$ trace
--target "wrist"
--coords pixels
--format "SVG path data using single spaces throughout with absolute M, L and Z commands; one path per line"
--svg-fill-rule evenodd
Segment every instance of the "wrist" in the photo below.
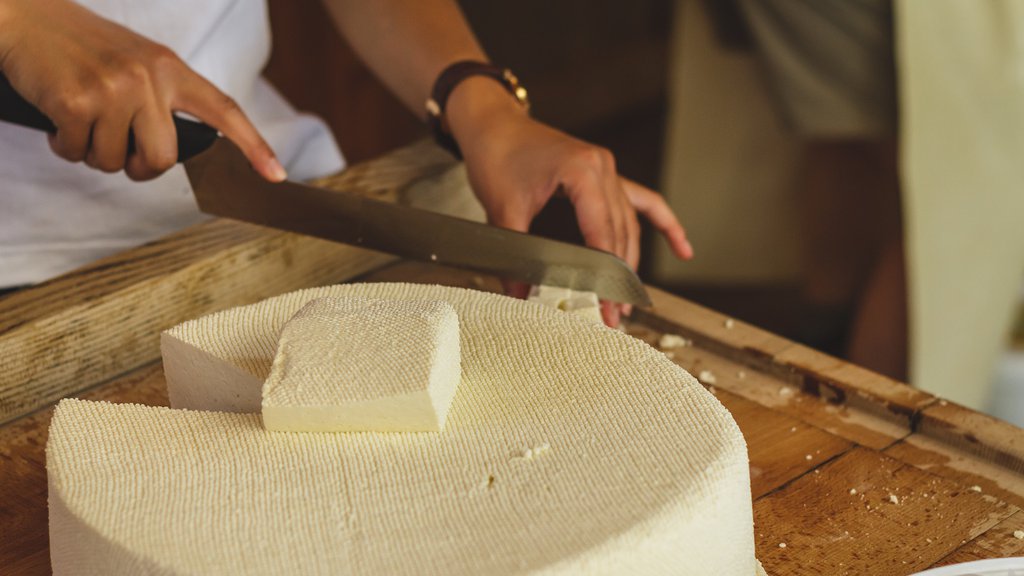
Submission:
M 475 76 L 462 81 L 454 89 L 449 97 L 445 112 L 448 130 L 460 145 L 467 144 L 489 129 L 510 122 L 518 121 L 528 118 L 528 111 L 507 89 L 494 79 L 482 76 Z

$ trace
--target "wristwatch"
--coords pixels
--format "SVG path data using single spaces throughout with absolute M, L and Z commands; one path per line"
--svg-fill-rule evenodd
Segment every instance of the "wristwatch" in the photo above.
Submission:
M 482 62 L 469 60 L 456 62 L 448 66 L 440 73 L 426 102 L 427 121 L 438 144 L 460 159 L 462 155 L 457 143 L 446 127 L 444 115 L 447 101 L 451 93 L 460 82 L 472 76 L 484 76 L 494 79 L 502 85 L 524 109 L 528 110 L 530 106 L 526 89 L 520 84 L 518 79 L 509 69 Z

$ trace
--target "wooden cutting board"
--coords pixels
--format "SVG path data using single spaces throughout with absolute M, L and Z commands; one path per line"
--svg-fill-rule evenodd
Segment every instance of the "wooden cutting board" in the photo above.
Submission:
M 626 327 L 629 333 L 656 346 L 664 333 L 691 339 L 692 345 L 670 350 L 674 361 L 700 377 L 737 420 L 747 440 L 750 456 L 757 553 L 769 575 L 824 574 L 906 575 L 933 566 L 982 558 L 1024 555 L 1024 540 L 1014 536 L 1024 525 L 1024 431 L 922 392 L 652 288 L 653 308 L 637 312 Z M 54 400 L 67 395 L 166 406 L 167 400 L 158 347 L 159 331 L 184 319 L 305 286 L 353 280 L 429 282 L 497 291 L 497 280 L 435 266 L 400 262 L 379 254 L 231 222 L 213 221 L 120 255 L 0 301 L 0 433 L 0 573 L 48 574 L 45 442 Z M 451 189 L 459 174 L 444 155 L 423 144 L 349 171 L 333 182 L 393 200 Z

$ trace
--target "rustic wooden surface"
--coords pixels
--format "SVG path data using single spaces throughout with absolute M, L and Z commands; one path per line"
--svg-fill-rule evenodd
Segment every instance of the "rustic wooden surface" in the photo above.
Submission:
M 636 313 L 625 329 L 656 347 L 662 334 L 676 334 L 692 340 L 692 345 L 665 351 L 674 361 L 698 376 L 734 416 L 747 440 L 750 456 L 757 553 L 769 575 L 905 575 L 937 565 L 997 556 L 1024 555 L 1024 541 L 1013 535 L 1024 527 L 1024 475 L 1019 464 L 1024 453 L 1023 431 L 808 349 L 663 292 L 652 290 L 655 307 Z M 45 409 L 0 427 L 0 564 L 6 573 L 42 574 L 48 571 L 45 453 L 47 427 L 52 409 Z M 155 361 L 83 394 L 85 398 L 164 405 L 167 401 L 161 366 Z M 494 279 L 423 264 L 400 263 L 382 268 L 359 280 L 433 282 L 495 291 L 500 287 Z
M 212 220 L 136 249 L 107 258 L 39 286 L 0 299 L 0 423 L 17 418 L 71 393 L 75 393 L 159 358 L 158 333 L 189 318 L 300 288 L 342 281 L 392 261 L 392 257 L 372 251 L 228 220 Z M 482 220 L 482 212 L 464 183 L 464 171 L 450 156 L 431 144 L 419 143 L 318 182 L 322 186 L 359 193 L 382 200 L 430 207 L 434 210 Z

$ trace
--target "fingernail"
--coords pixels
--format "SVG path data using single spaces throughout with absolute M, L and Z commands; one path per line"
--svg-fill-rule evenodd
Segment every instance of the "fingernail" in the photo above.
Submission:
M 633 305 L 631 304 L 624 304 L 622 307 L 622 313 L 627 317 L 631 316 L 633 309 Z
M 276 158 L 272 158 L 268 163 L 267 168 L 272 181 L 277 182 L 281 182 L 287 179 L 287 172 Z
M 694 252 L 693 248 L 691 244 L 688 240 L 685 241 L 685 246 L 687 257 L 688 258 L 693 258 L 694 254 Z

